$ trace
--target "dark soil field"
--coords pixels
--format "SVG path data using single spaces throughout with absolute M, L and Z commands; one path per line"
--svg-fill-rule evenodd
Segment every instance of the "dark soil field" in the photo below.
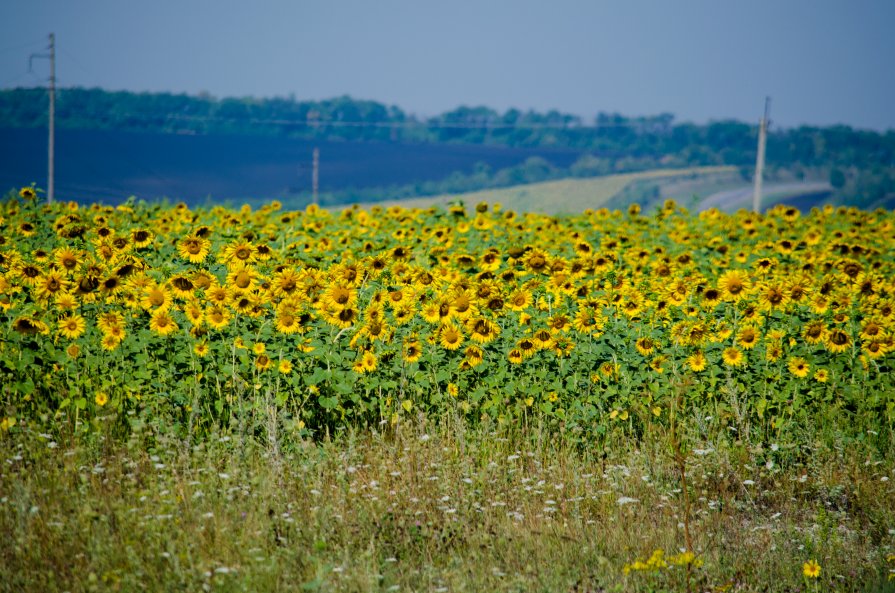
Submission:
M 148 200 L 166 197 L 193 205 L 231 200 L 283 198 L 287 195 L 310 191 L 312 152 L 315 146 L 320 148 L 320 192 L 409 184 L 442 179 L 456 171 L 471 172 L 477 163 L 485 163 L 495 170 L 516 165 L 533 156 L 543 157 L 556 166 L 567 167 L 578 158 L 579 152 L 568 149 L 527 149 L 492 146 L 318 141 L 277 137 L 251 136 L 212 136 L 157 134 L 60 129 L 56 138 L 56 192 L 59 200 L 119 202 L 131 195 Z M 35 182 L 39 188 L 46 186 L 46 129 L 0 129 L 0 192 Z

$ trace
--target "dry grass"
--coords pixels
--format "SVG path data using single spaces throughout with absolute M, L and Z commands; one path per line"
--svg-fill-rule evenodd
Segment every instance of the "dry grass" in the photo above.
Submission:
M 623 575 L 622 566 L 659 548 L 671 553 L 684 546 L 683 525 L 687 519 L 702 566 L 695 574 L 693 590 L 794 591 L 803 589 L 802 563 L 814 557 L 822 566 L 819 590 L 854 591 L 895 590 L 886 580 L 886 558 L 895 543 L 895 456 L 876 445 L 825 438 L 826 445 L 750 444 L 719 436 L 694 440 L 685 464 L 693 507 L 689 519 L 684 516 L 680 478 L 661 427 L 638 443 L 620 431 L 595 450 L 569 447 L 561 435 L 532 428 L 510 433 L 443 422 L 437 428 L 420 421 L 384 431 L 348 431 L 318 443 L 297 440 L 276 450 L 236 436 L 216 436 L 190 448 L 181 440 L 157 434 L 136 433 L 127 441 L 18 432 L 0 440 L 0 527 L 6 538 L 0 549 L 0 591 L 300 591 L 633 591 L 686 590 L 682 571 Z

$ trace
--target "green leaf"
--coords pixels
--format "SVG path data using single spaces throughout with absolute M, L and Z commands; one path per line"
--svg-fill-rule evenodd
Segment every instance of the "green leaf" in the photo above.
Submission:
M 331 397 L 320 396 L 318 399 L 318 402 L 321 407 L 328 410 L 334 409 L 338 405 L 339 401 L 338 397 L 333 396 Z

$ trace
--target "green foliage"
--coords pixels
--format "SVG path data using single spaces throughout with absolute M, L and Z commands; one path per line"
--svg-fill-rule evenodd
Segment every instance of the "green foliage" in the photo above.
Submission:
M 555 111 L 541 113 L 511 109 L 502 114 L 488 107 L 462 107 L 425 120 L 409 115 L 397 107 L 345 96 L 321 101 L 298 101 L 293 98 L 222 98 L 155 93 L 110 92 L 99 89 L 68 88 L 58 90 L 57 124 L 62 127 L 181 133 L 276 135 L 334 140 L 467 143 L 530 147 L 562 147 L 580 149 L 585 156 L 567 171 L 557 171 L 534 162 L 490 175 L 462 175 L 415 188 L 420 196 L 540 181 L 561 176 L 586 176 L 673 166 L 731 165 L 751 168 L 754 163 L 757 126 L 726 119 L 702 125 L 675 122 L 671 114 L 643 117 L 628 117 L 600 112 L 591 122 Z M 807 168 L 826 171 L 831 175 L 840 170 L 854 169 L 854 182 L 840 184 L 840 175 L 834 175 L 839 195 L 853 205 L 870 207 L 891 202 L 895 187 L 895 135 L 842 126 L 820 127 L 803 126 L 790 129 L 772 129 L 768 136 L 767 161 L 778 167 L 795 171 Z M 11 127 L 46 126 L 46 93 L 41 89 L 19 89 L 0 91 L 0 121 Z M 386 188 L 395 199 L 411 194 L 412 187 Z M 353 200 L 370 200 L 363 192 L 354 192 Z M 341 193 L 330 203 L 343 203 Z

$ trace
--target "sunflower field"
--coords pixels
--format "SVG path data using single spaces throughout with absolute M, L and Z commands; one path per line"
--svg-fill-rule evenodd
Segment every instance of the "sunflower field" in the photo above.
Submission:
M 366 425 L 398 422 L 403 415 L 453 413 L 475 422 L 486 418 L 502 424 L 541 422 L 589 436 L 616 426 L 637 432 L 651 423 L 666 423 L 676 407 L 743 429 L 776 433 L 832 410 L 858 427 L 891 426 L 895 419 L 895 216 L 889 212 L 827 207 L 806 214 L 780 205 L 762 215 L 744 211 L 692 213 L 670 201 L 655 212 L 597 210 L 561 217 L 517 213 L 484 203 L 469 208 L 458 202 L 447 210 L 390 208 L 284 211 L 276 201 L 258 209 L 200 208 L 128 202 L 118 206 L 39 203 L 35 189 L 26 187 L 0 204 L 0 367 L 3 377 L 0 414 L 5 431 L 21 420 L 72 418 L 86 426 L 127 425 L 137 419 L 167 422 L 193 433 L 237 422 L 264 432 L 262 409 L 275 412 L 279 424 L 309 435 L 347 423 Z

